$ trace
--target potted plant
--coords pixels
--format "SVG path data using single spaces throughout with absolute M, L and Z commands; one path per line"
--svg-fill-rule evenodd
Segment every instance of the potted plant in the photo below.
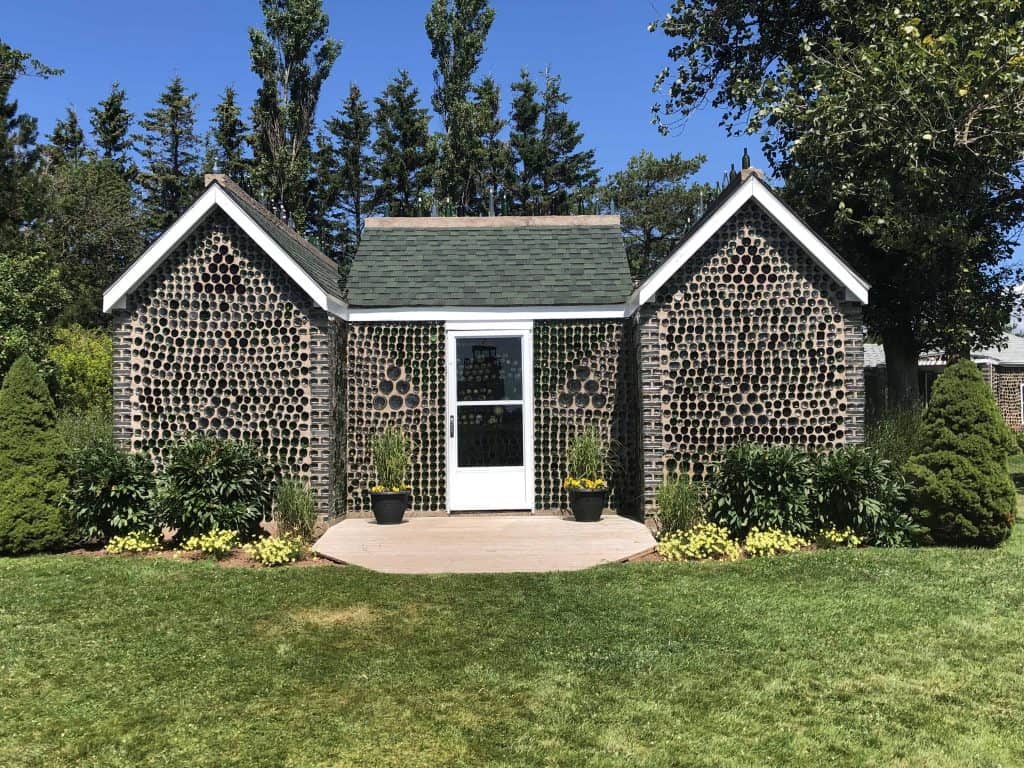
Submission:
M 389 426 L 372 441 L 373 458 L 378 482 L 370 489 L 373 514 L 378 524 L 396 524 L 402 522 L 405 512 L 410 505 L 411 487 L 405 481 L 410 459 L 410 451 L 409 440 L 397 427 Z
M 569 492 L 571 510 L 576 522 L 594 522 L 599 521 L 608 499 L 608 484 L 604 476 L 607 465 L 608 446 L 595 427 L 591 426 L 575 436 L 570 442 L 567 455 L 569 474 L 565 481 L 564 486 Z

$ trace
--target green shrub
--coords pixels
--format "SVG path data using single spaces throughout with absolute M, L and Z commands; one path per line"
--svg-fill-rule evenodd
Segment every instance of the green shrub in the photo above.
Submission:
M 899 546 L 909 544 L 916 527 L 906 508 L 906 483 L 899 470 L 872 450 L 857 446 L 844 446 L 815 457 L 812 474 L 811 508 L 820 526 L 849 528 L 876 546 Z
M 93 407 L 110 409 L 112 405 L 112 340 L 108 332 L 98 329 L 87 329 L 77 325 L 55 330 L 55 342 L 47 350 L 47 357 L 53 367 L 56 387 L 55 399 L 60 410 L 85 410 Z
M 53 550 L 65 545 L 68 540 L 68 521 L 59 504 L 67 485 L 64 467 L 66 448 L 56 425 L 56 416 L 53 402 L 36 366 L 28 357 L 22 356 L 14 362 L 4 379 L 0 393 L 0 554 L 22 554 Z
M 267 537 L 258 539 L 243 547 L 251 558 L 265 566 L 277 566 L 298 561 L 302 556 L 304 545 L 303 540 L 296 536 L 287 535 L 275 537 Z
M 748 557 L 764 557 L 790 553 L 806 549 L 810 546 L 810 542 L 804 538 L 776 529 L 761 530 L 755 527 L 750 530 L 744 539 L 743 548 Z
M 1021 453 L 1024 452 L 1024 431 L 1020 431 L 1015 433 L 1015 437 L 1017 448 L 1017 453 Z
M 273 470 L 268 460 L 251 444 L 203 436 L 179 442 L 170 450 L 168 460 L 157 478 L 156 505 L 159 523 L 178 530 L 177 537 L 181 540 L 217 529 L 235 531 L 246 541 L 260 534 L 260 523 L 269 516 L 274 487 Z
M 150 531 L 134 531 L 123 535 L 112 536 L 105 547 L 106 551 L 113 554 L 134 553 L 143 553 L 162 549 L 162 543 L 157 535 Z
M 103 407 L 93 407 L 82 411 L 68 411 L 59 414 L 57 420 L 57 428 L 62 437 L 69 453 L 85 450 L 96 444 L 103 442 L 114 444 L 114 435 L 112 413 L 111 409 Z
M 217 559 L 221 559 L 231 554 L 233 550 L 239 546 L 239 539 L 237 531 L 214 529 L 201 534 L 195 535 L 187 538 L 183 541 L 180 548 L 187 551 L 198 551 L 208 556 L 212 556 Z
M 704 504 L 703 487 L 694 484 L 687 475 L 677 475 L 666 478 L 657 490 L 656 499 L 657 511 L 655 517 L 660 536 L 679 530 L 686 530 L 704 520 Z
M 902 470 L 911 456 L 920 450 L 922 438 L 922 424 L 923 410 L 916 406 L 888 411 L 872 423 L 868 424 L 865 431 L 865 445 L 879 457 L 888 461 L 895 467 Z
M 956 545 L 996 546 L 1010 535 L 1015 517 L 1016 495 L 1005 461 L 1015 448 L 1015 442 L 1000 413 L 990 389 L 976 366 L 971 361 L 961 361 L 947 368 L 936 380 L 931 401 L 922 420 L 922 449 L 908 461 L 907 476 L 912 488 L 913 514 L 924 529 L 924 540 L 929 543 Z
M 378 486 L 374 487 L 392 491 L 398 491 L 407 489 L 406 478 L 410 461 L 410 442 L 407 436 L 397 427 L 390 425 L 385 428 L 381 434 L 374 437 L 372 441 L 372 451 Z
M 738 560 L 741 555 L 739 544 L 732 539 L 727 528 L 713 523 L 700 523 L 687 530 L 678 530 L 668 534 L 660 539 L 657 545 L 657 552 L 668 560 Z
M 737 538 L 742 538 L 753 528 L 768 529 L 773 528 L 800 535 L 810 534 L 814 526 L 808 503 L 808 493 L 811 481 L 811 459 L 804 451 L 790 445 L 769 446 L 747 443 L 733 446 L 725 450 L 713 476 L 708 516 L 711 521 L 724 526 Z
M 148 456 L 120 450 L 107 436 L 95 436 L 93 440 L 77 444 L 69 450 L 67 463 L 69 481 L 63 504 L 78 538 L 90 541 L 104 542 L 112 536 L 135 531 L 156 531 L 158 527 L 152 504 L 154 485 L 153 463 Z
M 609 445 L 601 436 L 596 427 L 591 425 L 573 437 L 569 442 L 567 453 L 568 476 L 576 480 L 606 481 L 606 473 L 609 461 Z
M 293 535 L 304 541 L 312 540 L 317 519 L 316 502 L 310 486 L 305 481 L 295 478 L 283 478 L 275 490 L 273 515 L 279 535 Z

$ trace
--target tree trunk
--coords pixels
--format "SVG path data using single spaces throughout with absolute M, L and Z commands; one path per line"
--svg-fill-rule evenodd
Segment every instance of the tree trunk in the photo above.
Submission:
M 884 338 L 883 345 L 885 353 L 887 381 L 887 404 L 889 408 L 900 408 L 913 407 L 920 404 L 920 394 L 918 374 L 918 365 L 919 351 L 916 344 L 912 343 L 910 339 L 895 336 L 891 334 Z

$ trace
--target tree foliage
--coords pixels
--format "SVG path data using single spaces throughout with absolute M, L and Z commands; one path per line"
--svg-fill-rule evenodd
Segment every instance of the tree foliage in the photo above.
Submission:
M 109 412 L 112 407 L 112 338 L 106 330 L 73 325 L 55 330 L 55 341 L 47 351 L 47 357 L 54 370 L 55 402 L 62 412 L 70 411 L 81 412 L 93 409 Z
M 1016 494 L 1006 466 L 1007 455 L 1016 451 L 1015 440 L 1006 425 L 984 377 L 973 362 L 965 360 L 948 367 L 935 381 L 930 402 L 922 421 L 922 450 L 908 461 L 906 473 L 913 489 L 913 513 L 932 543 L 956 545 L 995 546 L 1009 537 L 1015 518 Z
M 128 178 L 134 178 L 136 168 L 132 160 L 133 140 L 131 130 L 135 115 L 126 108 L 126 91 L 115 81 L 111 87 L 110 94 L 95 107 L 90 108 L 90 122 L 94 139 L 102 157 L 116 163 L 121 173 Z
M 352 258 L 358 245 L 366 216 L 372 212 L 375 193 L 373 181 L 375 177 L 374 161 L 371 150 L 372 116 L 358 86 L 353 83 L 339 112 L 327 122 L 327 128 L 333 138 L 333 147 L 337 161 L 337 202 L 346 222 L 345 251 L 344 257 L 347 262 Z
M 69 528 L 59 505 L 67 483 L 64 471 L 65 447 L 56 427 L 55 409 L 46 386 L 35 365 L 28 357 L 22 356 L 11 366 L 0 389 L 0 554 L 15 555 L 55 550 L 66 543 Z
M 76 111 L 69 106 L 66 110 L 65 118 L 56 122 L 52 131 L 48 137 L 50 144 L 48 151 L 49 160 L 53 163 L 58 163 L 82 160 L 87 151 L 84 132 L 79 121 Z
M 15 243 L 23 248 L 0 249 L 0 374 L 4 373 L 19 356 L 26 355 L 35 360 L 43 360 L 47 348 L 52 341 L 55 324 L 69 298 L 67 290 L 61 281 L 59 267 L 53 258 L 45 252 L 28 248 L 29 243 Z
M 144 193 L 142 205 L 145 226 L 151 235 L 159 234 L 168 228 L 193 200 L 201 189 L 200 164 L 200 141 L 196 133 L 195 93 L 188 93 L 180 76 L 175 76 L 160 97 L 157 107 L 145 113 L 139 124 L 144 132 L 136 137 L 140 144 L 139 154 L 145 161 L 138 178 Z
M 689 181 L 707 159 L 702 154 L 688 159 L 677 153 L 659 159 L 646 149 L 630 159 L 624 169 L 609 176 L 603 194 L 621 213 L 622 225 L 631 272 L 635 279 L 641 279 L 657 268 L 681 241 L 692 223 L 698 218 L 698 209 L 704 199 L 710 199 L 712 192 L 710 185 L 693 183 Z
M 374 118 L 375 136 L 372 148 L 376 159 L 377 179 L 375 207 L 382 208 L 393 216 L 423 215 L 426 192 L 430 188 L 433 172 L 433 160 L 429 139 L 429 117 L 426 109 L 421 107 L 419 93 L 406 70 L 401 70 L 375 100 L 376 108 Z
M 315 128 L 315 114 L 322 87 L 341 52 L 341 44 L 327 33 L 329 21 L 321 0 L 261 0 L 265 29 L 250 28 L 250 52 L 252 71 L 262 80 L 253 109 L 254 185 L 272 205 L 281 208 L 301 226 L 307 213 L 305 194 L 311 167 L 310 140 Z
M 425 29 L 431 45 L 431 54 L 435 62 L 434 77 L 435 89 L 431 102 L 445 129 L 440 142 L 435 181 L 437 196 L 451 201 L 458 213 L 479 212 L 480 192 L 483 185 L 481 163 L 481 118 L 488 108 L 471 99 L 473 77 L 478 69 L 495 13 L 486 0 L 434 0 L 425 21 Z
M 237 94 L 234 88 L 229 86 L 225 90 L 220 101 L 215 108 L 210 137 L 212 160 L 206 164 L 211 170 L 215 167 L 245 189 L 249 189 L 250 160 L 246 155 L 246 148 L 250 139 L 248 127 L 241 117 L 241 108 L 237 101 Z
M 1020 159 L 1024 145 L 1024 27 L 1017 0 L 920 0 L 899 4 L 829 0 L 790 0 L 786 3 L 730 0 L 719 3 L 677 2 L 659 26 L 675 43 L 668 53 L 676 68 L 663 70 L 658 82 L 668 88 L 666 102 L 657 109 L 665 129 L 711 99 L 732 131 L 759 132 L 773 169 L 786 180 L 786 196 L 872 284 L 872 301 L 865 314 L 870 328 L 885 343 L 892 400 L 901 403 L 917 395 L 916 360 L 921 349 L 937 348 L 958 353 L 996 341 L 1008 319 L 1017 275 L 1004 267 L 1024 205 Z

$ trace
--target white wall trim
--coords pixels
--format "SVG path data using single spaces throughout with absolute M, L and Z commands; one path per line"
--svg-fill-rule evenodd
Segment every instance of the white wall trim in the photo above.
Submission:
M 642 284 L 631 295 L 627 304 L 629 315 L 648 302 L 667 281 L 748 201 L 753 199 L 834 278 L 846 288 L 848 295 L 864 304 L 868 303 L 869 285 L 858 275 L 817 235 L 782 203 L 766 184 L 752 174 L 746 181 L 742 182 L 696 231 L 690 235 L 672 255 Z
M 347 319 L 353 322 L 413 322 L 417 321 L 450 322 L 458 321 L 492 323 L 521 320 L 592 319 L 620 319 L 626 317 L 626 305 L 513 307 L 499 308 L 474 307 L 394 308 L 349 308 Z
M 345 318 L 349 310 L 339 299 L 326 293 L 266 232 L 255 220 L 251 217 L 217 184 L 213 182 L 204 192 L 161 236 L 156 239 L 137 261 L 103 293 L 103 312 L 126 307 L 126 297 L 141 284 L 159 265 L 206 217 L 213 207 L 219 207 L 279 266 L 303 289 L 318 306 L 332 314 Z

